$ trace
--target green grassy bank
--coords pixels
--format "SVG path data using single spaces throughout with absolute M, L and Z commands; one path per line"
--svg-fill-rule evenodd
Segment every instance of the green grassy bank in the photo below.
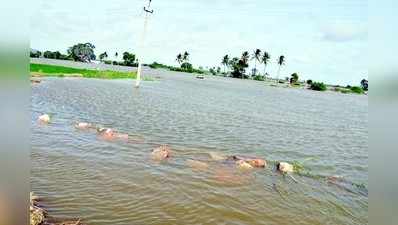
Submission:
M 106 70 L 104 71 L 96 70 L 80 69 L 61 66 L 49 65 L 40 64 L 36 64 L 30 63 L 30 71 L 32 76 L 39 76 L 62 77 L 81 77 L 88 78 L 111 79 L 122 79 L 126 78 L 135 79 L 136 77 L 136 72 L 123 72 Z M 147 78 L 143 80 L 151 80 Z

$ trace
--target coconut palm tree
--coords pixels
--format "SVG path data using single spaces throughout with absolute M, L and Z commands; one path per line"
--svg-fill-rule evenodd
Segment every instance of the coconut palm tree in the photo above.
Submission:
M 261 63 L 264 64 L 264 77 L 267 77 L 265 76 L 266 74 L 266 67 L 268 64 L 271 56 L 270 55 L 267 51 L 264 51 L 262 56 L 261 59 Z
M 279 66 L 278 70 L 277 83 L 279 82 L 279 77 L 281 68 L 285 63 L 285 57 L 286 56 L 282 55 L 280 56 L 279 57 L 278 62 L 277 62 Z
M 228 55 L 225 55 L 222 60 L 222 63 L 221 63 L 224 67 L 224 74 L 226 71 L 226 66 L 230 65 L 229 64 L 229 60 L 230 60 Z
M 189 55 L 190 55 L 186 50 L 183 55 L 183 61 L 188 62 L 189 60 Z
M 250 57 L 250 55 L 248 51 L 246 51 L 242 53 L 241 59 L 240 59 L 238 64 L 242 71 L 241 72 L 241 76 L 242 80 L 244 78 L 245 68 L 249 67 L 248 66 L 249 61 Z
M 242 60 L 244 64 L 248 64 L 250 56 L 248 51 L 246 51 L 242 53 L 241 60 Z
M 257 70 L 256 65 L 257 67 L 257 62 L 260 62 L 261 52 L 261 50 L 260 49 L 256 49 L 253 54 L 252 60 L 253 58 L 255 63 L 254 71 L 254 75 L 256 75 Z
M 183 61 L 183 57 L 181 53 L 179 53 L 176 58 L 176 60 L 181 66 L 181 64 Z

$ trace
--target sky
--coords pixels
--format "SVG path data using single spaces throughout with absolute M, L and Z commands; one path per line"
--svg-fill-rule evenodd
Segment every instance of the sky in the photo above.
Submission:
M 265 70 L 272 76 L 276 76 L 278 67 L 277 58 L 281 55 L 285 56 L 286 62 L 281 71 L 281 77 L 289 76 L 294 72 L 298 73 L 301 79 L 310 79 L 331 84 L 358 85 L 361 79 L 368 78 L 368 2 L 363 0 L 251 0 L 152 0 L 152 6 L 155 12 L 149 19 L 144 44 L 141 44 L 145 15 L 142 9 L 147 0 L 116 0 L 112 1 L 98 0 L 40 0 L 33 6 L 30 25 L 31 48 L 41 50 L 58 50 L 65 53 L 68 47 L 78 43 L 91 42 L 96 46 L 96 54 L 106 51 L 112 58 L 115 52 L 121 53 L 125 51 L 136 52 L 147 64 L 154 61 L 177 66 L 175 58 L 179 52 L 189 51 L 192 65 L 206 67 L 221 66 L 221 58 L 227 54 L 231 57 L 240 56 L 244 50 L 253 53 L 256 48 L 269 52 L 271 56 L 271 63 Z M 263 72 L 263 65 L 257 65 L 259 70 Z M 253 60 L 251 67 L 255 65 Z

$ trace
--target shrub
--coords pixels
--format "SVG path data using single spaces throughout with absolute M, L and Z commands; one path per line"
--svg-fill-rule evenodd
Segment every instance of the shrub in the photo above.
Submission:
M 30 57 L 35 58 L 41 58 L 39 57 L 43 54 L 39 51 L 30 51 Z
M 188 63 L 189 62 L 185 62 L 181 64 L 181 68 L 185 70 L 192 70 L 193 68 L 192 64 Z
M 166 69 L 170 69 L 170 67 L 166 65 L 160 63 L 154 62 L 148 66 L 151 68 L 156 69 L 161 68 Z
M 311 90 L 320 91 L 326 91 L 327 89 L 326 85 L 324 83 L 320 82 L 312 82 L 311 86 L 310 87 Z
M 363 94 L 364 92 L 365 91 L 361 88 L 362 87 L 354 86 L 350 88 L 351 91 L 358 94 Z
M 258 75 L 257 75 L 253 77 L 253 80 L 262 81 L 266 80 L 264 78 L 264 76 Z

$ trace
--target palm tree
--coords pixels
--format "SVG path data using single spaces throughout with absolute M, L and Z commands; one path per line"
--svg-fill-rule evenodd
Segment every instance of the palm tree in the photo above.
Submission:
M 188 62 L 189 60 L 189 53 L 186 51 L 185 50 L 183 57 L 183 61 Z
M 257 69 L 256 66 L 257 62 L 260 62 L 261 52 L 261 50 L 260 49 L 256 49 L 253 54 L 252 60 L 253 58 L 255 62 L 254 73 L 255 76 L 256 74 Z
M 243 64 L 248 64 L 249 58 L 250 58 L 249 54 L 250 53 L 246 51 L 242 53 L 241 60 L 245 63 Z
M 183 57 L 181 53 L 179 53 L 176 58 L 176 60 L 181 66 L 181 64 L 183 61 Z
M 279 77 L 281 68 L 285 63 L 285 56 L 283 55 L 281 55 L 278 60 L 278 62 L 277 62 L 279 66 L 278 70 L 277 83 L 279 82 Z
M 221 63 L 224 67 L 224 74 L 226 71 L 225 72 L 226 68 L 225 70 L 226 66 L 230 65 L 229 64 L 229 56 L 227 55 L 225 55 L 222 60 L 222 63 Z
M 241 68 L 243 69 L 243 73 L 242 71 L 241 75 L 242 80 L 244 77 L 244 68 L 248 67 L 248 63 L 249 61 L 250 55 L 248 51 L 246 51 L 242 53 L 241 59 L 239 63 Z
M 264 77 L 267 77 L 265 76 L 266 74 L 266 66 L 268 65 L 270 58 L 270 56 L 268 52 L 266 51 L 264 51 L 264 52 L 261 59 L 261 63 L 265 64 L 264 65 Z

